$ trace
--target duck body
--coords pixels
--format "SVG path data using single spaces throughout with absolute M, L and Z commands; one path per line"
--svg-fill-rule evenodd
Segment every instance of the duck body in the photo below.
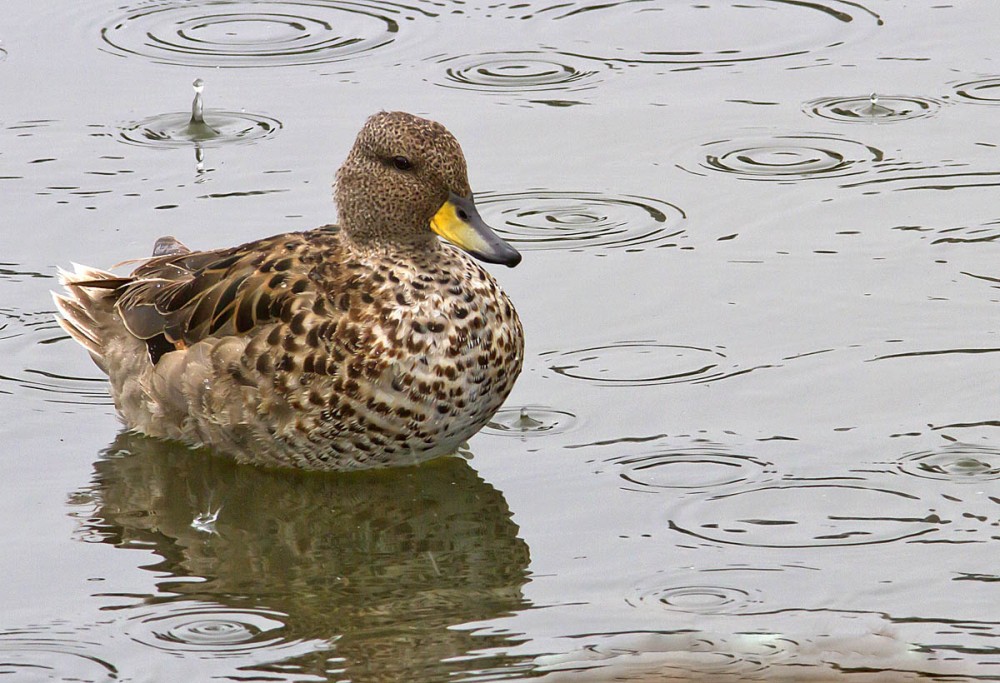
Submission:
M 485 229 L 474 209 L 462 164 L 451 176 L 426 159 L 433 157 L 412 141 L 391 145 L 389 159 L 405 156 L 406 161 L 365 174 L 351 155 L 338 175 L 338 204 L 342 206 L 341 225 L 279 235 L 228 249 L 194 252 L 169 239 L 160 241 L 154 256 L 125 278 L 83 266 L 62 275 L 67 294 L 56 296 L 64 328 L 85 347 L 109 377 L 115 405 L 128 426 L 144 434 L 209 447 L 241 462 L 324 470 L 406 465 L 451 453 L 486 424 L 508 395 L 522 367 L 524 333 L 513 304 L 489 273 L 457 247 L 439 241 L 431 228 L 485 259 L 515 265 L 520 256 Z M 388 184 L 378 185 L 379 172 L 391 181 L 419 166 L 430 172 L 430 198 L 422 208 Z M 377 116 L 402 117 L 404 126 L 415 126 L 418 140 L 428 134 L 454 141 L 440 125 L 396 112 Z M 379 226 L 377 217 L 395 212 L 404 219 Z M 365 190 L 349 179 L 360 172 Z M 351 154 L 363 143 L 364 129 Z

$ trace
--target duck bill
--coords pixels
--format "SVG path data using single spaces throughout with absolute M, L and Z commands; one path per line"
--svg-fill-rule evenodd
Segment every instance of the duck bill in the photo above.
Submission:
M 450 192 L 448 198 L 431 220 L 431 229 L 438 235 L 482 261 L 514 267 L 521 261 L 521 254 L 502 239 L 483 221 L 471 197 L 462 197 Z

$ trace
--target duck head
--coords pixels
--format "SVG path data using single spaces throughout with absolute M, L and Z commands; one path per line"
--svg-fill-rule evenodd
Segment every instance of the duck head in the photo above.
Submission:
M 336 177 L 335 192 L 341 227 L 354 243 L 365 248 L 376 249 L 390 245 L 416 249 L 438 248 L 436 234 L 480 260 L 514 267 L 521 261 L 521 254 L 499 237 L 482 219 L 474 203 L 463 152 L 454 136 L 441 124 L 403 112 L 379 112 L 367 120 Z

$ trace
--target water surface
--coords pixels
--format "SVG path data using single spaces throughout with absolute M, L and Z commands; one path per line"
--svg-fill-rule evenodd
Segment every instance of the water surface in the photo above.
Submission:
M 9 2 L 0 35 L 0 188 L 5 226 L 0 266 L 0 395 L 7 455 L 0 459 L 4 537 L 0 671 L 1 680 L 552 681 L 1000 681 L 1000 212 L 997 208 L 1000 80 L 991 34 L 1000 21 L 995 4 L 824 0 L 537 2 L 251 0 L 63 3 Z M 56 268 L 78 262 L 103 267 L 146 255 L 163 234 L 204 249 L 331 222 L 330 181 L 366 116 L 380 109 L 406 109 L 444 122 L 462 142 L 482 215 L 526 255 L 519 268 L 496 273 L 518 307 L 527 332 L 525 370 L 507 404 L 459 457 L 404 470 L 328 476 L 260 471 L 122 432 L 99 371 L 52 319 Z M 192 82 L 203 79 L 202 123 L 191 125 Z

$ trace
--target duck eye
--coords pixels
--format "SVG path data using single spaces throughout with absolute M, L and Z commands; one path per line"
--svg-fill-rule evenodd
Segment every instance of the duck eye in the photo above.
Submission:
M 412 163 L 407 157 L 403 156 L 395 156 L 390 160 L 395 168 L 401 171 L 406 171 L 412 169 Z

